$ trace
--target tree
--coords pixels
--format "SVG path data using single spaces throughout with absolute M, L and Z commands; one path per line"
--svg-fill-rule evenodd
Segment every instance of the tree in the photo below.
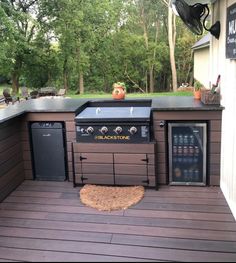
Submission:
M 170 60 L 172 76 L 172 88 L 174 92 L 177 91 L 177 86 L 178 88 L 177 81 L 177 73 L 175 59 L 175 51 L 176 33 L 176 19 L 175 14 L 174 16 L 170 3 L 171 5 L 171 0 L 162 0 L 166 5 L 168 9 L 168 40 L 169 44 Z
M 31 43 L 34 37 L 37 32 L 37 13 L 38 1 L 34 0 L 20 0 L 16 1 L 6 0 L 2 0 L 0 6 L 2 14 L 4 18 L 2 21 L 4 22 L 3 26 L 6 30 L 5 35 L 5 41 L 10 40 L 7 45 L 4 50 L 8 61 L 7 69 L 11 76 L 12 80 L 12 85 L 13 93 L 18 93 L 19 89 L 19 80 L 22 73 L 22 68 L 24 63 L 25 57 L 31 53 Z M 6 60 L 1 61 L 6 65 Z
M 0 74 L 4 76 L 12 76 L 14 91 L 17 92 L 20 81 L 25 84 L 37 87 L 48 85 L 64 86 L 65 90 L 72 89 L 81 93 L 88 91 L 102 91 L 111 92 L 112 83 L 119 81 L 125 82 L 129 92 L 137 91 L 144 92 L 163 91 L 170 86 L 170 76 L 172 76 L 172 87 L 177 90 L 176 68 L 180 81 L 190 78 L 192 69 L 192 60 L 187 49 L 189 48 L 187 36 L 181 35 L 182 29 L 181 23 L 176 25 L 170 8 L 165 8 L 169 0 L 156 1 L 150 0 L 37 0 L 1 0 L 0 9 Z M 175 41 L 177 28 L 178 37 Z M 186 54 L 183 60 L 181 54 Z M 186 77 L 184 72 L 190 72 Z
M 158 2 L 154 2 L 151 0 L 137 0 L 133 1 L 130 1 L 130 5 L 134 5 L 134 9 L 133 13 L 135 17 L 132 19 L 134 24 L 139 25 L 142 31 L 143 39 L 146 51 L 146 56 L 145 61 L 146 59 L 147 68 L 145 72 L 145 88 L 146 92 L 154 92 L 155 84 L 155 69 L 157 62 L 156 63 L 157 57 L 156 58 L 157 53 L 156 50 L 158 45 L 160 30 L 161 25 L 160 21 L 162 17 L 160 14 L 163 9 L 162 5 Z M 140 34 L 140 30 L 137 28 L 136 30 L 137 34 Z

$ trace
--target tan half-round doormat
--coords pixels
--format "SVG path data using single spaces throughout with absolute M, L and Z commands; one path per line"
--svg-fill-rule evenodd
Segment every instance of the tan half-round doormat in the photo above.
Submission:
M 87 184 L 81 188 L 80 193 L 80 198 L 82 203 L 90 207 L 98 209 L 100 211 L 104 211 L 121 210 L 126 209 L 131 206 L 138 203 L 144 196 L 144 191 L 145 191 L 143 186 L 125 186 L 119 187 L 111 186 L 107 186 L 91 185 Z

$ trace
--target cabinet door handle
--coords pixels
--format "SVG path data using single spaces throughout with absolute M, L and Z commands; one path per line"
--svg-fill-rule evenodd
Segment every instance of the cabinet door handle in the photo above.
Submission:
M 146 183 L 148 186 L 150 182 L 148 178 L 147 180 L 143 180 L 142 183 Z
M 147 162 L 148 164 L 149 160 L 148 158 L 144 158 L 146 159 L 141 159 L 141 161 Z
M 80 161 L 85 160 L 88 158 L 80 156 Z
M 89 179 L 84 177 L 82 175 L 81 178 L 82 184 L 84 180 L 85 181 Z

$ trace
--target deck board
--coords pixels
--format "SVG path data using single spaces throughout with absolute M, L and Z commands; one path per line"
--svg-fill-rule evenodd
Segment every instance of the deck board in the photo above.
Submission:
M 11 261 L 71 261 L 138 262 L 159 261 L 236 262 L 236 223 L 224 198 L 222 193 L 218 187 L 171 187 L 165 186 L 156 191 L 152 189 L 146 189 L 144 199 L 138 204 L 124 211 L 101 212 L 83 205 L 79 199 L 79 188 L 74 188 L 71 182 L 56 182 L 32 181 L 25 181 L 0 204 L 0 262 Z

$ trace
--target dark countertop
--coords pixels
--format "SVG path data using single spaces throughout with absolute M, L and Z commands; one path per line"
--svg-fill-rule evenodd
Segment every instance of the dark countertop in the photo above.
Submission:
M 21 115 L 28 112 L 72 112 L 77 113 L 82 106 L 87 102 L 92 101 L 102 102 L 103 101 L 114 101 L 111 99 L 76 99 L 56 97 L 49 98 L 45 98 L 33 99 L 25 101 L 17 102 L 13 105 L 10 105 L 3 109 L 0 109 L 0 124 L 8 120 Z M 192 111 L 198 110 L 209 111 L 223 110 L 224 108 L 218 105 L 204 105 L 200 100 L 196 100 L 190 96 L 182 97 L 184 96 L 162 96 L 164 97 L 148 98 L 137 98 L 125 99 L 125 102 L 143 100 L 152 100 L 151 107 L 153 111 L 166 111 L 177 110 L 181 111 L 185 110 Z
M 164 111 L 175 110 L 184 111 L 188 110 L 193 111 L 197 110 L 197 111 L 201 110 L 206 111 L 216 111 L 221 110 L 221 111 L 225 108 L 220 105 L 207 105 L 202 103 L 201 100 L 194 99 L 194 97 L 190 96 L 164 96 L 166 97 L 161 97 L 153 98 L 152 101 L 152 110 L 155 111 Z

